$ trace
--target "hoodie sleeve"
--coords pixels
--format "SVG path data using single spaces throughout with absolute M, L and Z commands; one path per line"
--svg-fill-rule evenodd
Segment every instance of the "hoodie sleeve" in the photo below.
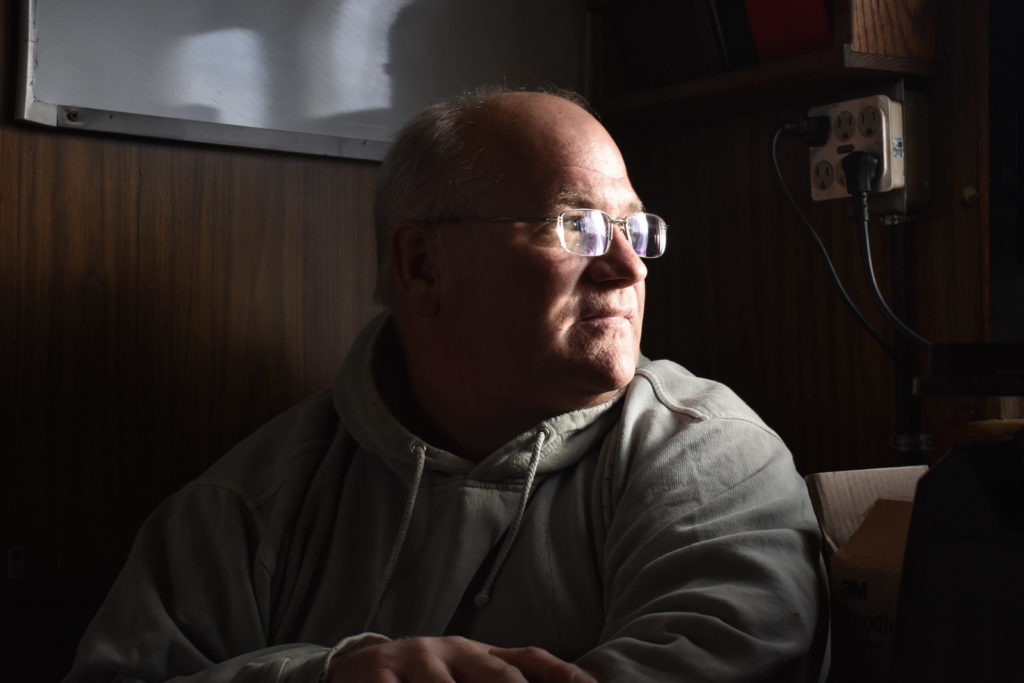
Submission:
M 820 555 L 820 534 L 804 485 L 782 441 L 750 413 L 710 414 L 657 401 L 641 401 L 643 410 L 627 407 L 623 426 L 606 446 L 606 487 L 603 504 L 606 530 L 604 557 L 606 617 L 600 644 L 577 661 L 603 682 L 645 680 L 702 681 L 819 681 L 827 671 L 828 629 L 827 584 Z
M 191 681 L 195 683 L 318 682 L 331 648 L 312 644 L 267 645 L 269 575 L 258 559 L 259 521 L 244 497 L 225 487 L 196 481 L 157 508 L 139 532 L 125 566 L 79 644 L 76 660 L 64 683 L 107 681 Z

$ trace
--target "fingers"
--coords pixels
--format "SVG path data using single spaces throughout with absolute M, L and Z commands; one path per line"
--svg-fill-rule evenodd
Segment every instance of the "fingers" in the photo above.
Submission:
M 540 648 L 499 648 L 461 637 L 411 638 L 381 643 L 336 656 L 329 669 L 329 681 L 371 683 L 596 683 L 595 679 L 578 667 L 562 660 Z
M 543 649 L 534 647 L 516 648 L 504 648 L 490 647 L 489 653 L 507 662 L 525 675 L 530 683 L 597 683 L 596 679 L 582 669 L 575 665 L 560 659 Z
M 403 650 L 399 667 L 404 683 L 530 683 L 516 667 L 489 653 L 487 645 L 461 637 L 445 637 L 441 638 L 413 638 L 397 641 Z
M 460 637 L 410 638 L 377 644 L 335 656 L 328 671 L 328 680 L 337 683 L 357 681 L 361 683 L 533 683 L 512 663 L 491 653 L 489 645 Z M 519 657 L 539 669 L 534 657 Z M 572 679 L 545 679 L 538 679 L 538 683 L 549 680 L 568 681 Z

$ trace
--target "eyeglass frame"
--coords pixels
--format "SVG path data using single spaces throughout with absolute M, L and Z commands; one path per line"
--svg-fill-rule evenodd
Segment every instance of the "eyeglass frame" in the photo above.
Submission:
M 568 213 L 575 212 L 596 212 L 604 216 L 610 232 L 617 227 L 629 241 L 630 247 L 638 257 L 646 259 L 654 259 L 663 256 L 665 251 L 664 245 L 660 254 L 652 256 L 642 256 L 632 247 L 633 243 L 627 225 L 628 219 L 634 216 L 652 216 L 658 220 L 667 238 L 668 225 L 666 221 L 658 215 L 643 211 L 631 213 L 622 218 L 615 218 L 605 212 L 598 209 L 584 208 L 572 208 L 562 211 L 557 217 L 444 217 L 431 221 L 435 224 L 452 223 L 467 223 L 478 222 L 501 223 L 527 222 L 538 223 L 557 222 L 557 231 L 561 245 L 566 252 L 574 255 L 592 258 L 605 256 L 611 249 L 614 234 L 607 240 L 605 251 L 599 254 L 583 254 L 570 250 L 566 243 L 563 217 Z

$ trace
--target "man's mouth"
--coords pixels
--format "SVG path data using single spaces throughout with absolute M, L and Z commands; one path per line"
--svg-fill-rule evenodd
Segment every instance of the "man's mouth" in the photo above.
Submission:
M 629 320 L 633 319 L 633 310 L 630 308 L 605 308 L 587 312 L 581 318 L 582 321 L 621 318 Z

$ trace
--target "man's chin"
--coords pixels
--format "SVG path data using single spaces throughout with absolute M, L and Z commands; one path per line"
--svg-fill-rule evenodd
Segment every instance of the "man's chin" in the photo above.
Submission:
M 596 359 L 580 370 L 578 385 L 584 388 L 584 395 L 589 405 L 596 405 L 609 399 L 633 380 L 636 367 L 636 355 L 624 353 L 613 358 L 603 359 Z

